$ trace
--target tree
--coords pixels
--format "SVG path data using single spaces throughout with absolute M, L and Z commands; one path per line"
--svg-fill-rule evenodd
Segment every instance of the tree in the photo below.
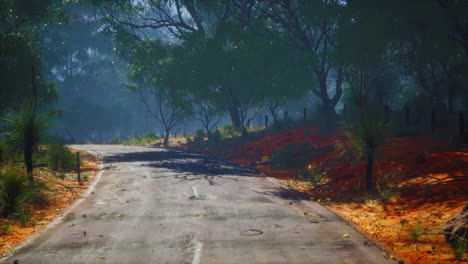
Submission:
M 172 129 L 188 117 L 190 110 L 190 106 L 187 100 L 187 95 L 182 87 L 172 86 L 168 80 L 169 73 L 168 69 L 172 66 L 172 55 L 174 52 L 174 47 L 162 45 L 159 41 L 146 40 L 141 42 L 136 43 L 134 48 L 127 58 L 130 64 L 130 69 L 129 76 L 131 83 L 131 89 L 139 94 L 141 99 L 147 110 L 164 126 L 164 146 L 168 147 L 170 133 Z M 153 99 L 152 101 L 148 101 L 148 96 Z
M 333 53 L 338 45 L 336 38 L 336 30 L 339 25 L 339 18 L 343 5 L 341 1 L 330 0 L 324 1 L 301 1 L 281 0 L 279 1 L 259 1 L 255 3 L 252 1 L 246 1 L 252 4 L 239 4 L 238 6 L 242 9 L 244 14 L 248 14 L 250 27 L 253 31 L 268 38 L 279 39 L 287 41 L 290 45 L 303 52 L 304 52 L 310 74 L 314 75 L 316 81 L 310 82 L 310 89 L 322 102 L 330 118 L 334 118 L 335 114 L 335 107 L 342 96 L 343 67 L 335 62 Z M 265 17 L 269 32 L 265 32 L 256 28 L 256 19 Z M 334 91 L 331 95 L 330 81 L 335 81 Z

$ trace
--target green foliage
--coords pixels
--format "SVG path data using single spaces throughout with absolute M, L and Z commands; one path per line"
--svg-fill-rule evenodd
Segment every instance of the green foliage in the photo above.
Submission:
M 48 121 L 52 118 L 54 114 L 53 112 L 43 113 L 38 113 L 35 106 L 32 104 L 26 104 L 18 110 L 9 113 L 1 120 L 4 121 L 5 131 L 4 135 L 7 142 L 18 150 L 22 150 L 26 148 L 34 148 L 45 139 L 45 134 L 48 127 Z
M 221 132 L 217 129 L 215 129 L 211 134 L 210 141 L 215 144 L 220 143 L 223 138 Z
M 12 170 L 2 170 L 0 173 L 0 210 L 3 215 L 20 217 L 18 218 L 25 224 L 29 219 L 26 212 L 27 205 L 42 201 L 44 197 L 42 190 L 45 187 L 40 184 L 28 182 L 26 177 Z
M 382 203 L 386 204 L 390 202 L 398 196 L 397 189 L 394 183 L 395 183 L 397 178 L 397 174 L 396 173 L 391 171 L 392 172 L 383 173 L 377 182 L 376 181 L 377 192 Z M 382 174 L 382 171 L 378 173 Z
M 325 177 L 326 176 L 315 168 L 310 165 L 305 168 L 301 169 L 299 173 L 303 178 L 309 181 L 316 187 L 317 187 L 323 184 Z
M 5 162 L 9 159 L 8 158 L 9 147 L 6 140 L 4 138 L 0 138 L 0 163 Z
M 113 138 L 112 138 L 110 142 L 112 143 L 110 144 L 121 144 L 122 142 L 121 138 L 119 137 L 115 137 Z
M 272 167 L 281 169 L 284 168 L 294 168 L 299 165 L 303 157 L 301 156 L 295 156 L 298 154 L 303 155 L 303 153 L 301 153 L 304 148 L 303 146 L 293 145 L 291 145 L 272 153 L 271 158 L 271 163 Z
M 225 123 L 219 130 L 220 134 L 223 139 L 227 138 L 231 138 L 236 136 L 240 136 L 240 134 L 236 129 L 234 125 L 230 123 Z
M 151 144 L 158 140 L 162 138 L 161 136 L 157 134 L 153 131 L 150 131 L 143 134 L 129 137 L 127 140 L 121 140 L 120 138 L 116 138 L 112 139 L 111 143 L 113 144 L 134 145 L 146 145 Z
M 202 128 L 198 128 L 195 132 L 195 136 L 199 138 L 203 138 L 206 137 L 206 131 Z
M 62 171 L 75 169 L 77 165 L 75 156 L 67 147 L 60 143 L 54 143 L 48 146 L 47 155 L 47 165 L 50 169 L 61 172 Z
M 463 261 L 464 259 L 465 252 L 468 250 L 468 242 L 466 239 L 466 234 L 462 237 L 458 238 L 458 240 L 454 242 L 453 248 L 454 252 L 454 254 L 457 260 Z
M 422 222 L 423 221 L 418 220 L 414 226 L 408 228 L 407 231 L 413 240 L 418 241 L 420 241 L 420 236 L 427 230 L 423 227 Z

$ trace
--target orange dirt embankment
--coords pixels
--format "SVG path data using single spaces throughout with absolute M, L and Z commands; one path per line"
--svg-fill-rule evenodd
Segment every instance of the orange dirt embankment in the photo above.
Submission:
M 36 181 L 45 183 L 45 191 L 46 197 L 45 201 L 38 205 L 27 207 L 28 216 L 31 217 L 26 225 L 22 225 L 18 219 L 7 219 L 0 217 L 0 226 L 3 230 L 0 230 L 0 257 L 4 257 L 12 253 L 15 247 L 32 235 L 36 234 L 44 228 L 58 216 L 66 210 L 75 200 L 79 198 L 88 187 L 94 180 L 98 168 L 96 159 L 90 155 L 84 153 L 83 158 L 83 163 L 80 167 L 82 181 L 80 185 L 76 179 L 76 172 L 66 173 L 63 179 L 47 170 L 41 169 L 36 169 L 34 176 Z M 24 171 L 17 169 L 20 172 L 24 173 Z
M 375 180 L 379 183 L 379 191 L 371 193 L 363 191 L 363 179 L 365 175 L 365 160 L 350 161 L 339 155 L 334 147 L 335 143 L 343 138 L 343 134 L 324 135 L 315 127 L 305 127 L 261 137 L 254 141 L 241 146 L 226 142 L 215 150 L 208 148 L 202 149 L 186 144 L 186 148 L 205 153 L 209 153 L 233 160 L 245 165 L 254 166 L 259 170 L 282 180 L 296 188 L 309 193 L 312 198 L 351 222 L 360 230 L 392 251 L 406 263 L 424 264 L 431 263 L 468 263 L 468 261 L 457 261 L 442 235 L 444 223 L 455 214 L 459 212 L 467 201 L 468 193 L 468 151 L 450 146 L 445 142 L 428 137 L 390 138 L 377 153 L 377 159 L 374 169 Z M 290 155 L 308 159 L 300 165 L 318 169 L 326 178 L 328 184 L 322 188 L 314 189 L 312 185 L 300 179 L 295 179 L 295 168 L 277 169 L 261 161 L 287 146 L 297 146 L 298 151 Z

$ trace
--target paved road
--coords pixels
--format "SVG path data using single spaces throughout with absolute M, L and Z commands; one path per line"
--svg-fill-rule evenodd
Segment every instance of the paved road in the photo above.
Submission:
M 281 185 L 273 179 L 261 176 L 254 171 L 232 163 L 206 156 L 165 149 L 107 145 L 84 145 L 75 147 L 96 152 L 104 161 L 104 172 L 93 193 L 86 198 L 65 216 L 62 222 L 47 230 L 29 245 L 19 250 L 3 263 L 46 263 L 208 263 L 375 263 L 379 264 L 393 263 L 383 257 L 381 251 L 374 246 L 367 246 L 363 237 L 327 210 L 303 196 Z M 342 238 L 346 232 L 351 238 Z

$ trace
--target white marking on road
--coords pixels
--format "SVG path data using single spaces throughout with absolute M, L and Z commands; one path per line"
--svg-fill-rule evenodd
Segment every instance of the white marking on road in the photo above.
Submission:
M 203 244 L 203 243 L 195 239 L 194 240 L 195 244 L 195 248 L 194 257 L 192 263 L 193 264 L 200 264 L 200 260 L 202 252 Z
M 192 188 L 194 195 L 196 199 L 199 199 L 199 194 L 196 188 L 197 187 L 192 186 Z

